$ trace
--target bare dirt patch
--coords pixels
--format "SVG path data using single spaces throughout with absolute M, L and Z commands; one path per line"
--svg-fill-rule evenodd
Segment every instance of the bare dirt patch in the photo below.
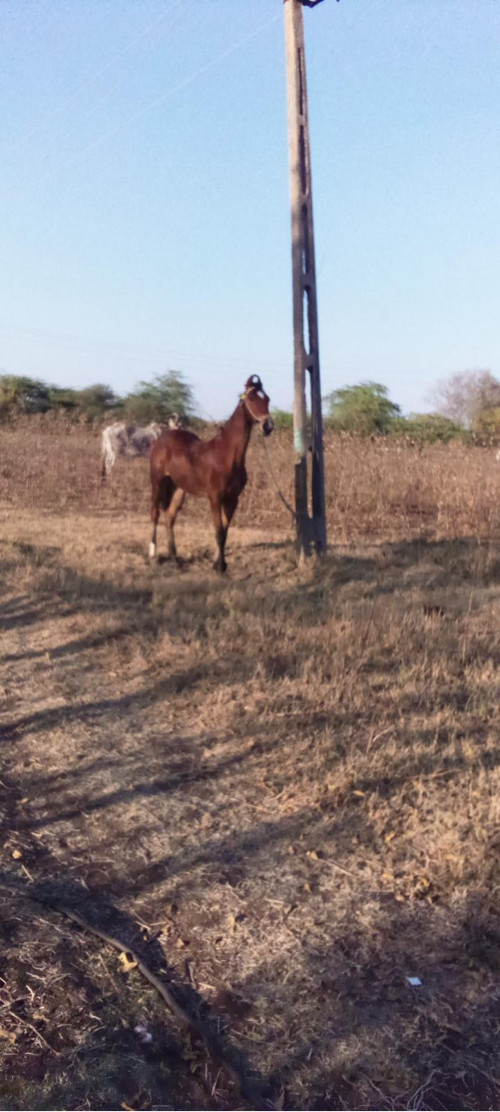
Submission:
M 499 781 L 500 546 L 493 527 L 494 507 L 473 504 L 442 520 L 434 497 L 434 534 L 399 515 L 384 537 L 352 540 L 351 510 L 343 522 L 350 541 L 335 545 L 322 565 L 297 571 L 288 526 L 269 525 L 265 512 L 250 524 L 245 506 L 228 544 L 229 578 L 220 580 L 211 570 L 212 533 L 201 508 L 179 523 L 179 549 L 187 561 L 181 569 L 147 564 L 148 513 L 118 512 L 121 484 L 146 488 L 143 467 L 119 474 L 113 494 L 81 489 L 74 505 L 59 506 L 53 485 L 34 507 L 30 492 L 1 510 L 0 576 L 2 805 L 2 872 L 11 884 L 36 883 L 97 917 L 115 915 L 129 946 L 139 933 L 152 963 L 206 1016 L 267 1104 L 291 1108 L 495 1108 L 499 1100 L 498 971 L 500 966 Z M 125 971 L 116 954 L 51 910 L 31 905 L 23 892 L 3 892 L 1 898 L 0 1052 L 3 1058 L 0 1108 L 223 1108 L 243 1105 L 223 1067 L 182 1032 L 135 970 Z M 419 482 L 438 492 L 432 454 L 427 473 L 419 455 Z M 376 520 L 376 501 L 384 497 L 376 484 L 364 520 Z M 392 488 L 409 508 L 401 479 L 393 475 Z

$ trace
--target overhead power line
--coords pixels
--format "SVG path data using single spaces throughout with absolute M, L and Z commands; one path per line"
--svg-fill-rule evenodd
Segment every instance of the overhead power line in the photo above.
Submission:
M 141 361 L 165 365 L 167 361 L 187 363 L 201 367 L 205 366 L 207 370 L 228 370 L 242 368 L 275 370 L 288 367 L 288 362 L 276 362 L 272 359 L 264 360 L 227 355 L 186 352 L 161 347 L 148 349 L 118 341 L 94 340 L 83 337 L 57 334 L 44 329 L 18 329 L 0 324 L 0 334 L 20 338 L 26 342 L 59 348 L 70 348 L 84 354 L 88 352 L 107 353 Z
M 36 135 L 46 130 L 48 124 L 63 112 L 67 106 L 83 92 L 91 86 L 103 75 L 111 69 L 144 38 L 153 30 L 157 28 L 162 22 L 182 5 L 185 5 L 166 30 L 167 35 L 192 4 L 182 0 L 176 0 L 171 7 L 165 9 L 154 21 L 150 23 L 137 35 L 126 44 L 123 49 L 114 55 L 101 67 L 92 72 L 83 82 L 74 89 L 41 121 L 15 141 L 14 148 L 21 146 Z
M 78 163 L 88 154 L 102 144 L 107 142 L 127 126 L 164 102 L 170 97 L 190 85 L 201 76 L 213 69 L 222 61 L 237 51 L 280 19 L 280 12 L 243 38 L 221 52 L 209 62 L 199 68 L 193 73 L 158 96 L 149 101 L 143 106 L 125 118 L 109 131 L 99 136 L 80 150 L 74 156 L 58 167 L 57 173 L 53 172 L 40 179 L 39 186 L 43 185 L 53 178 L 59 178 L 62 171 Z
M 154 51 L 158 49 L 160 44 L 168 37 L 178 24 L 181 18 L 185 18 L 189 11 L 197 0 L 182 0 L 184 6 L 173 21 L 153 39 L 154 40 L 143 52 L 139 60 L 141 64 L 146 57 Z M 98 111 L 112 101 L 113 93 L 108 90 L 104 95 L 99 97 L 95 100 L 86 106 L 85 110 L 87 122 Z M 55 137 L 59 143 L 63 139 L 70 137 L 74 134 L 74 126 L 55 133 Z M 127 73 L 128 78 L 130 75 L 130 69 Z

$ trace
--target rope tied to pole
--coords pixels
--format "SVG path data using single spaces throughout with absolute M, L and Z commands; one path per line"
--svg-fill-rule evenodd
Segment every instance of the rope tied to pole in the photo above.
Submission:
M 278 496 L 295 521 L 297 520 L 298 516 L 296 512 L 287 500 L 281 491 L 272 466 L 271 459 L 266 440 L 264 438 L 263 443 L 266 454 L 269 471 Z

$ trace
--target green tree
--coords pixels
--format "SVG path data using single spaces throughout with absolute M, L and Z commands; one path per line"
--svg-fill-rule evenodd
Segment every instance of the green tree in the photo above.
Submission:
M 346 386 L 333 391 L 324 399 L 329 408 L 329 416 L 334 429 L 353 432 L 362 435 L 387 432 L 392 420 L 400 414 L 400 407 L 390 400 L 387 388 L 380 384 L 368 381 L 352 386 Z
M 28 377 L 5 374 L 0 374 L 0 413 L 3 419 L 7 419 L 15 413 L 23 413 L 27 414 L 45 412 L 50 406 L 49 387 L 42 381 Z
M 276 430 L 287 430 L 293 428 L 293 415 L 291 412 L 280 409 L 271 409 L 271 415 L 274 421 Z
M 407 437 L 421 444 L 439 441 L 447 442 L 454 438 L 467 436 L 464 429 L 448 418 L 440 414 L 412 414 L 407 417 L 397 417 L 392 420 L 389 429 L 391 435 Z
M 498 443 L 500 442 L 500 406 L 484 409 L 476 417 L 473 424 L 473 429 L 474 433 L 482 438 Z
M 195 403 L 192 388 L 180 371 L 170 370 L 164 374 L 155 376 L 150 382 L 143 381 L 139 383 L 135 390 L 127 396 L 124 403 L 126 416 L 144 424 L 154 421 L 164 422 L 172 413 L 176 413 L 183 418 L 187 418 L 193 415 L 195 408 Z
M 56 410 L 61 410 L 68 411 L 75 410 L 78 406 L 78 391 L 72 388 L 61 387 L 52 385 L 49 388 L 49 394 L 50 408 Z
M 78 408 L 88 421 L 104 417 L 111 411 L 120 405 L 120 400 L 111 388 L 105 384 L 97 383 L 83 389 L 76 391 L 76 400 Z

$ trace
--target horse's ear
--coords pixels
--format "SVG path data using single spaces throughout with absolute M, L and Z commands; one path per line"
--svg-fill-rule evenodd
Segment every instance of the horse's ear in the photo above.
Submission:
M 247 382 L 246 387 L 251 388 L 262 389 L 260 377 L 255 374 L 251 375 Z

